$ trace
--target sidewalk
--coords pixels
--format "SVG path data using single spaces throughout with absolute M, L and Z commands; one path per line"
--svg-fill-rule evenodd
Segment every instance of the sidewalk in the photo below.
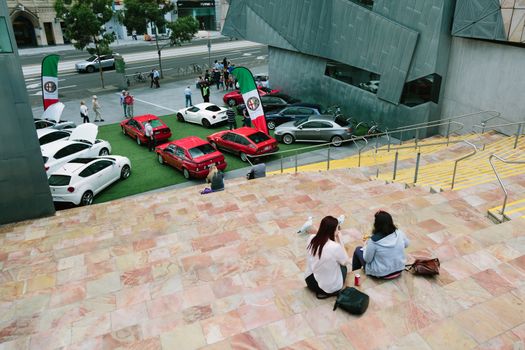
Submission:
M 19 56 L 25 56 L 48 53 L 55 53 L 71 51 L 78 51 L 73 45 L 69 44 L 63 44 L 61 45 L 44 46 L 29 48 L 24 48 L 18 49 Z M 143 36 L 139 36 L 137 40 L 132 40 L 131 37 L 128 39 L 115 40 L 110 46 L 113 49 L 117 49 L 121 47 L 148 45 L 148 44 L 155 45 L 155 41 L 144 41 Z M 195 36 L 195 37 L 192 42 L 208 40 L 208 31 L 199 31 Z M 223 37 L 221 33 L 217 31 L 209 31 L 210 39 L 213 39 Z M 161 43 L 165 43 L 164 39 Z

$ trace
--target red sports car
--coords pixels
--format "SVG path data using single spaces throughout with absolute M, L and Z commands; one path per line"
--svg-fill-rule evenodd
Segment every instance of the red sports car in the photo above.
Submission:
M 275 139 L 255 129 L 247 127 L 242 127 L 234 130 L 221 131 L 208 136 L 207 139 L 215 148 L 224 150 L 239 155 L 242 161 L 246 162 L 248 160 L 247 155 L 256 156 L 278 151 L 278 144 Z
M 162 164 L 166 163 L 175 168 L 181 171 L 186 179 L 192 178 L 203 178 L 207 176 L 211 165 L 215 164 L 219 170 L 224 170 L 227 165 L 223 154 L 210 145 L 207 141 L 194 136 L 188 137 L 166 143 L 155 148 L 158 155 L 158 161 Z
M 146 115 L 138 116 L 125 120 L 120 123 L 122 130 L 124 134 L 136 139 L 137 144 L 146 144 L 147 140 L 145 134 L 144 125 L 147 121 L 151 121 L 151 123 L 154 133 L 154 137 L 157 144 L 163 143 L 168 140 L 172 136 L 171 131 L 169 127 L 161 120 L 155 115 L 148 114 Z
M 227 93 L 223 96 L 223 99 L 224 103 L 232 107 L 244 103 L 242 95 L 239 90 L 234 90 L 234 91 Z M 272 94 L 281 92 L 279 91 L 281 90 L 276 90 L 263 87 L 258 87 L 258 89 L 260 96 L 262 96 L 270 93 Z

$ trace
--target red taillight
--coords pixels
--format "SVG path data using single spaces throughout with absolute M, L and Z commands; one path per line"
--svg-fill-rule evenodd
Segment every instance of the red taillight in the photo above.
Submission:
M 348 133 L 352 133 L 353 129 L 351 127 L 347 129 L 347 131 Z
M 67 190 L 68 192 L 73 193 L 75 190 L 75 188 L 73 187 L 68 187 Z
M 45 165 L 45 171 L 47 172 L 49 170 L 49 166 Z

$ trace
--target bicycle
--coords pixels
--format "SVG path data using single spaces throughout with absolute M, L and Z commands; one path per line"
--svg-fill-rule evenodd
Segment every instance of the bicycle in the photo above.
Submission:
M 134 81 L 138 83 L 145 83 L 147 80 L 147 78 L 145 74 L 141 72 L 136 72 L 133 76 Z

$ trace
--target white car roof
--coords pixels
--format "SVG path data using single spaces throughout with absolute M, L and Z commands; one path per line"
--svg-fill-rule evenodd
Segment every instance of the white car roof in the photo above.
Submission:
M 70 137 L 70 140 L 84 140 L 89 142 L 93 144 L 95 143 L 98 132 L 98 126 L 92 123 L 85 123 L 78 126 L 74 129 L 73 130 Z
M 74 172 L 78 172 L 80 171 L 94 162 L 102 159 L 106 159 L 117 162 L 117 163 L 122 160 L 130 161 L 127 157 L 121 156 L 111 155 L 113 156 L 104 156 L 84 158 L 82 159 L 90 159 L 89 161 L 81 162 L 74 162 L 75 159 L 71 160 L 67 163 L 62 166 L 50 175 L 62 175 L 71 176 Z
M 55 132 L 62 132 L 62 130 L 47 128 L 41 128 L 43 129 L 38 129 L 36 130 L 37 134 L 37 137 L 40 138 L 48 134 Z
M 46 119 L 54 121 L 57 123 L 59 122 L 65 106 L 63 103 L 59 102 L 56 103 L 48 107 L 43 113 L 41 119 Z
M 199 104 L 193 105 L 199 108 L 200 109 L 204 109 L 210 106 L 215 106 L 220 107 L 216 105 L 211 103 L 201 103 Z

